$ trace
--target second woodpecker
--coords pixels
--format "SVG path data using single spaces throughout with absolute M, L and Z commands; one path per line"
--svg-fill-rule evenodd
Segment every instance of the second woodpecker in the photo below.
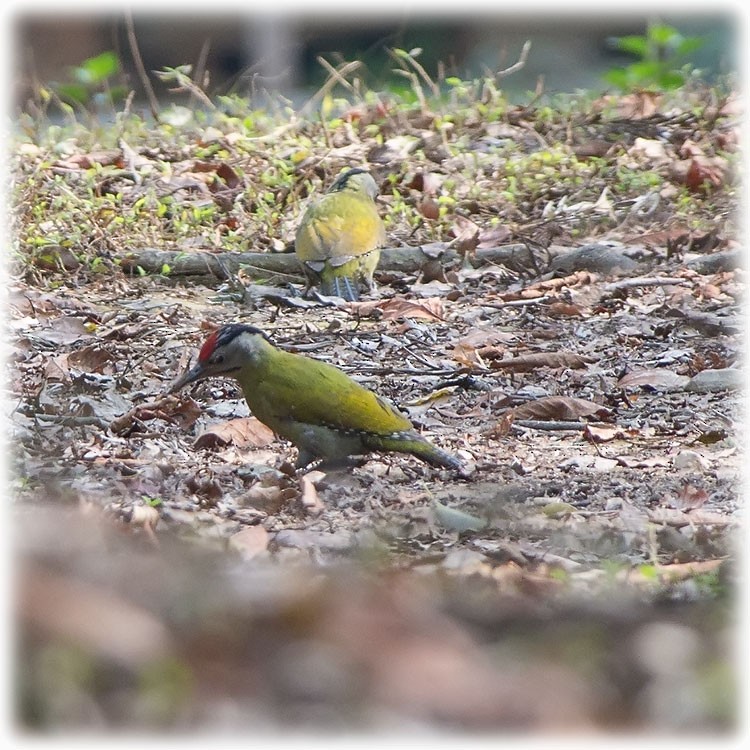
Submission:
M 385 229 L 374 202 L 379 189 L 371 174 L 364 169 L 356 168 L 342 173 L 332 184 L 327 193 L 308 207 L 297 230 L 295 241 L 295 251 L 312 286 L 319 283 L 322 294 L 339 296 L 350 301 L 359 300 L 359 286 L 372 287 L 372 278 L 380 256 L 380 249 L 385 243 Z

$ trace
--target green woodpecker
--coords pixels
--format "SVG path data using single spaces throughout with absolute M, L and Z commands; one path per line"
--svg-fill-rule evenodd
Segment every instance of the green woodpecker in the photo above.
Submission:
M 359 299 L 359 285 L 372 288 L 372 277 L 380 256 L 380 248 L 385 244 L 385 229 L 374 202 L 378 192 L 376 182 L 367 170 L 356 168 L 345 172 L 336 179 L 326 194 L 308 207 L 297 230 L 295 241 L 295 250 L 309 280 L 309 286 L 319 283 L 322 294 L 339 296 L 351 301 Z
M 410 421 L 389 402 L 357 383 L 342 371 L 327 363 L 277 349 L 261 330 L 248 325 L 230 324 L 222 327 L 209 336 L 201 348 L 197 364 L 182 375 L 169 389 L 173 393 L 187 384 L 214 376 L 231 376 L 238 381 L 253 415 L 281 436 L 291 441 L 299 450 L 296 466 L 300 469 L 318 458 L 329 464 L 345 463 L 348 456 L 365 454 L 371 451 L 392 451 L 412 454 L 433 465 L 461 471 L 464 467 L 458 459 L 437 448 L 416 432 Z

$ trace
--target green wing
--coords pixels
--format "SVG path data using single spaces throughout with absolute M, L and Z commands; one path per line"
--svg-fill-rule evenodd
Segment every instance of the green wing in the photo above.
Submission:
M 275 350 L 272 364 L 261 372 L 240 373 L 239 379 L 249 405 L 255 416 L 275 430 L 290 420 L 306 423 L 323 424 L 341 429 L 385 435 L 412 429 L 411 422 L 389 402 L 358 384 L 344 373 L 331 365 L 299 355 Z

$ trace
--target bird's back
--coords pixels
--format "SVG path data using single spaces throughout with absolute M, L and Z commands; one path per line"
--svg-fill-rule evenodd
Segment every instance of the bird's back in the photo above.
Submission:
M 385 230 L 375 205 L 368 196 L 350 192 L 327 194 L 308 209 L 297 231 L 295 245 L 297 256 L 304 262 L 340 259 L 362 255 L 381 247 L 385 241 Z M 345 210 L 341 210 L 343 199 Z

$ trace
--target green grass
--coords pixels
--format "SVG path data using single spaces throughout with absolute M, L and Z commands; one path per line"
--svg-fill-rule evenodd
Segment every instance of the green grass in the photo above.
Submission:
M 157 123 L 141 107 L 112 98 L 105 118 L 95 92 L 114 90 L 112 60 L 91 64 L 101 74 L 90 79 L 90 100 L 67 105 L 50 85 L 39 91 L 32 107 L 18 117 L 13 150 L 13 220 L 15 269 L 40 281 L 69 272 L 58 248 L 63 248 L 79 261 L 78 282 L 91 272 L 115 271 L 119 257 L 138 248 L 276 251 L 292 245 L 295 227 L 310 195 L 322 191 L 341 169 L 369 162 L 383 190 L 380 204 L 392 244 L 448 241 L 457 216 L 467 215 L 483 229 L 503 224 L 524 237 L 552 216 L 570 242 L 617 227 L 611 216 L 559 211 L 558 206 L 597 201 L 606 186 L 615 205 L 674 184 L 670 165 L 634 165 L 626 154 L 645 122 L 623 123 L 615 102 L 590 92 L 550 97 L 531 95 L 525 106 L 511 105 L 491 76 L 462 82 L 454 77 L 434 81 L 409 52 L 393 51 L 400 86 L 384 91 L 369 90 L 354 70 L 347 90 L 330 81 L 297 112 L 281 97 L 266 107 L 235 95 L 201 96 L 212 105 L 190 108 L 171 102 L 162 103 Z M 708 152 L 723 153 L 713 134 L 729 128 L 728 118 L 715 114 L 726 93 L 692 85 L 666 95 L 658 111 L 671 113 L 656 126 L 665 134 L 701 141 Z M 731 181 L 704 194 L 681 190 L 661 201 L 669 220 L 689 220 L 693 227 L 714 226 L 717 202 L 728 217 L 736 199 Z M 424 195 L 412 186 L 415 175 L 432 172 L 440 176 L 441 184 L 432 198 L 438 205 L 437 218 L 426 218 L 419 209 Z M 576 157 L 575 145 L 602 138 L 614 146 L 605 156 Z M 402 155 L 393 139 L 406 136 L 417 146 Z M 689 113 L 691 133 L 680 132 L 679 115 Z M 391 146 L 396 149 L 387 163 L 379 163 L 379 154 Z M 120 157 L 109 162 L 97 153 L 113 149 Z

